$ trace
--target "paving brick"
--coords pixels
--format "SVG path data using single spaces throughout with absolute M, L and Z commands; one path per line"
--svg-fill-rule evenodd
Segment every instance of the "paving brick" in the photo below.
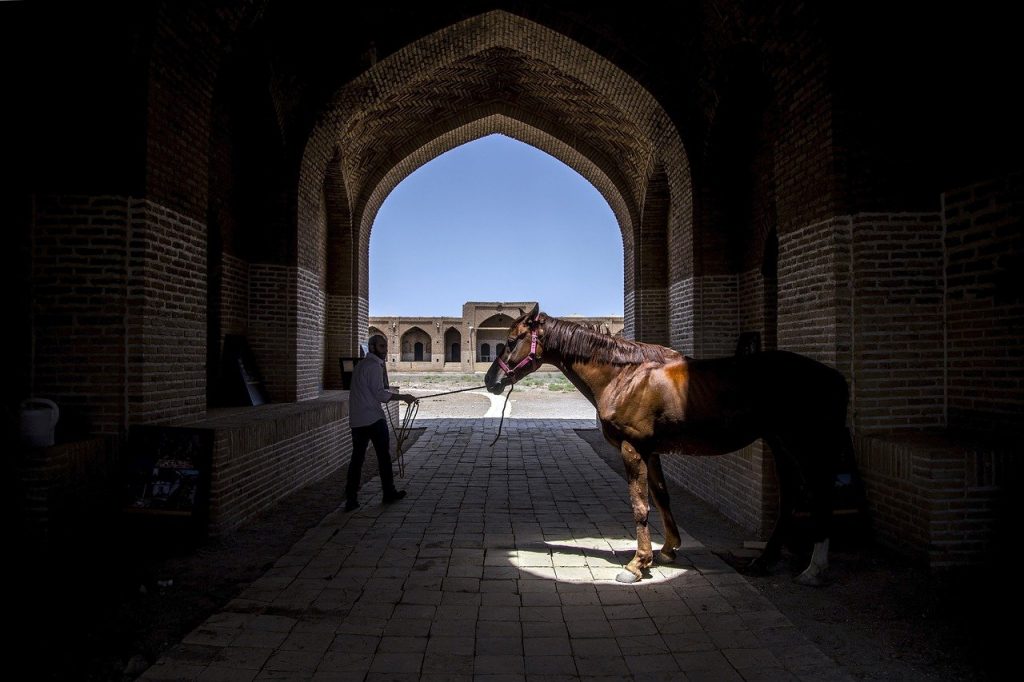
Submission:
M 555 471 L 567 466 L 578 483 L 557 506 L 552 488 L 533 482 L 528 468 L 495 466 L 509 444 L 488 451 L 477 449 L 472 457 L 434 445 L 454 436 L 483 444 L 475 422 L 432 422 L 407 456 L 411 479 L 433 494 L 410 494 L 401 513 L 382 507 L 330 518 L 332 541 L 297 545 L 275 571 L 337 560 L 337 571 L 330 582 L 349 586 L 325 590 L 335 602 L 349 604 L 338 619 L 308 610 L 297 616 L 227 611 L 212 617 L 185 638 L 193 655 L 178 663 L 171 653 L 151 669 L 151 675 L 201 660 L 200 672 L 215 667 L 211 675 L 270 676 L 289 672 L 312 679 L 435 677 L 546 679 L 644 676 L 654 679 L 711 678 L 738 679 L 736 671 L 781 670 L 786 676 L 827 675 L 836 665 L 803 638 L 769 603 L 757 603 L 758 610 L 690 613 L 688 605 L 727 603 L 722 593 L 747 604 L 748 596 L 741 583 L 731 580 L 728 565 L 695 551 L 692 572 L 628 586 L 599 582 L 560 582 L 555 567 L 548 580 L 536 577 L 518 580 L 433 577 L 410 588 L 410 579 L 367 575 L 369 559 L 395 549 L 404 555 L 413 553 L 406 544 L 420 541 L 420 553 L 441 552 L 472 568 L 486 567 L 487 554 L 475 547 L 453 547 L 459 523 L 447 522 L 464 514 L 506 527 L 523 526 L 513 536 L 516 554 L 543 558 L 541 527 L 555 528 L 566 514 L 565 524 L 587 525 L 590 537 L 603 532 L 606 546 L 618 547 L 624 562 L 631 553 L 628 526 L 606 512 L 604 500 L 622 480 L 597 457 L 571 445 L 578 442 L 571 422 L 526 430 L 513 424 L 515 456 L 553 468 L 547 480 L 556 480 Z M 521 486 L 532 496 L 529 508 L 488 507 L 488 496 L 452 486 L 448 462 L 463 468 L 458 477 L 474 481 L 474 471 L 485 472 L 488 485 Z M 257 581 L 267 590 L 277 592 L 303 583 L 281 575 Z M 351 547 L 362 543 L 363 551 L 337 554 L 337 546 L 346 543 Z M 265 646 L 210 646 L 220 641 L 257 643 Z M 549 457 L 554 448 L 564 448 L 563 457 Z

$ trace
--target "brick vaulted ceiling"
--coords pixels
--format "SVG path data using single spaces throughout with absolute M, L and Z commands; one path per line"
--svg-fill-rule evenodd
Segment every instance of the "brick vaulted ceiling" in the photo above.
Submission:
M 338 139 L 346 182 L 352 197 L 360 197 L 372 190 L 385 174 L 416 150 L 461 123 L 499 113 L 550 134 L 583 154 L 629 197 L 636 197 L 652 163 L 652 144 L 634 122 L 610 100 L 592 88 L 543 61 L 508 48 L 495 47 L 454 62 L 407 84 L 350 116 Z
M 625 248 L 629 249 L 649 178 L 658 163 L 670 169 L 668 176 L 673 195 L 682 199 L 673 206 L 682 215 L 689 192 L 689 164 L 677 129 L 651 93 L 615 64 L 565 35 L 525 18 L 496 10 L 467 19 L 422 37 L 380 60 L 329 96 L 307 140 L 300 173 L 298 225 L 300 232 L 315 220 L 319 187 L 328 163 L 337 162 L 361 242 L 366 242 L 375 213 L 392 188 L 417 167 L 456 146 L 490 133 L 503 133 L 548 152 L 585 176 L 608 201 L 622 229 Z

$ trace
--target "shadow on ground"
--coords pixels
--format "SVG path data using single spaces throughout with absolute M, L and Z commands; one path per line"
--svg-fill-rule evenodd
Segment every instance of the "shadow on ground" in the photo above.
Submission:
M 808 588 L 792 583 L 790 578 L 806 566 L 805 559 L 791 555 L 776 574 L 764 577 L 748 576 L 748 580 L 826 654 L 835 659 L 856 680 L 1005 680 L 1016 666 L 1012 658 L 1011 630 L 1000 625 L 992 610 L 1020 590 L 1007 569 L 979 568 L 934 573 L 857 538 L 837 543 L 830 555 L 830 583 L 824 588 Z M 673 512 L 679 526 L 710 550 L 726 559 L 742 555 L 743 542 L 757 539 L 698 498 L 670 481 L 669 486 Z M 607 443 L 597 428 L 576 431 L 611 468 L 622 475 L 624 470 L 619 452 Z
M 310 529 L 343 504 L 347 472 L 344 466 L 340 472 L 293 494 L 249 524 L 222 538 L 202 539 L 174 525 L 128 526 L 123 518 L 110 522 L 119 530 L 108 537 L 91 537 L 68 543 L 61 555 L 27 555 L 15 568 L 16 592 L 10 622 L 14 623 L 13 660 L 4 665 L 10 670 L 32 671 L 31 680 L 134 680 L 165 651 L 260 577 Z M 360 478 L 365 482 L 379 473 L 371 444 Z M 426 429 L 411 429 L 405 448 L 410 448 Z M 380 504 L 380 500 L 366 499 L 363 504 Z M 396 466 L 396 485 L 403 488 Z
M 309 529 L 342 504 L 346 473 L 342 471 L 291 496 L 257 520 L 225 538 L 204 541 L 162 533 L 120 532 L 111 537 L 83 537 L 61 556 L 26 555 L 15 567 L 11 616 L 14 632 L 9 670 L 31 670 L 33 680 L 132 680 L 165 651 L 255 581 Z M 832 555 L 832 583 L 823 589 L 801 587 L 789 582 L 794 569 L 747 579 L 825 653 L 837 660 L 853 678 L 863 680 L 969 680 L 1006 679 L 1013 663 L 1010 633 L 1016 630 L 999 624 L 1013 616 L 1017 583 L 1008 574 L 980 569 L 935 575 L 874 547 L 838 548 Z M 673 511 L 685 531 L 716 553 L 730 554 L 751 536 L 698 499 L 672 484 Z M 594 428 L 576 431 L 604 462 L 621 474 L 621 459 Z M 376 476 L 375 458 L 368 452 L 363 479 Z M 412 440 L 424 432 L 416 428 Z

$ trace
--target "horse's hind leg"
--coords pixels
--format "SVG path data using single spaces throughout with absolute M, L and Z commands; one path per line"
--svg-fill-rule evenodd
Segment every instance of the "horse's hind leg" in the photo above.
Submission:
M 649 486 L 655 503 L 661 515 L 665 537 L 665 542 L 658 556 L 659 561 L 670 562 L 675 560 L 676 552 L 681 542 L 681 537 L 670 508 L 670 498 L 660 460 L 660 456 L 656 453 L 651 453 L 646 460 Z
M 770 447 L 774 463 L 779 490 L 779 510 L 775 526 L 760 556 L 751 561 L 747 569 L 750 573 L 764 575 L 770 573 L 772 566 L 780 559 L 782 548 L 791 532 L 794 508 L 798 495 L 798 480 L 799 474 L 791 453 L 785 450 L 780 439 L 766 436 L 766 441 Z
M 829 534 L 832 511 L 831 495 L 824 491 L 825 483 L 819 476 L 819 480 L 810 482 L 815 491 L 810 494 L 811 515 L 812 525 L 811 534 L 814 544 L 811 558 L 807 568 L 794 579 L 797 583 L 810 586 L 820 586 L 825 584 L 825 574 L 828 568 Z M 833 477 L 829 476 L 827 484 L 830 488 L 833 484 Z
M 649 514 L 647 468 L 645 460 L 631 443 L 623 441 L 621 445 L 621 453 L 625 467 L 631 504 L 637 531 L 637 549 L 633 558 L 616 577 L 617 582 L 632 583 L 641 579 L 643 571 L 653 563 L 653 554 L 648 523 Z
M 815 448 L 807 447 L 800 453 L 802 466 L 807 484 L 811 521 L 811 538 L 814 544 L 811 558 L 808 567 L 794 579 L 797 583 L 810 586 L 822 586 L 825 582 L 825 573 L 828 568 L 829 534 L 831 529 L 833 498 L 838 452 L 836 438 L 823 438 L 818 440 Z

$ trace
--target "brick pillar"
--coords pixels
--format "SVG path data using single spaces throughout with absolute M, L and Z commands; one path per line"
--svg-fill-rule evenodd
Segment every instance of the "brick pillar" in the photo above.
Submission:
M 303 268 L 296 268 L 296 296 L 294 313 L 296 321 L 296 344 L 294 352 L 296 356 L 296 400 L 305 400 L 319 396 L 323 386 L 325 350 L 326 295 L 320 285 L 320 276 Z
M 670 344 L 672 348 L 682 353 L 693 356 L 697 353 L 696 349 L 695 294 L 696 289 L 695 280 L 692 276 L 673 283 L 670 288 L 669 293 L 670 327 Z
M 244 260 L 225 252 L 221 255 L 222 269 L 220 294 L 221 300 L 221 311 L 220 329 L 222 335 L 233 334 L 248 335 L 249 303 L 249 264 Z
M 735 350 L 735 342 L 739 332 L 738 314 L 739 310 L 738 289 L 738 277 L 732 273 L 723 275 L 707 275 L 697 279 L 697 297 L 700 327 L 698 331 L 696 352 L 698 357 L 707 358 L 719 357 L 732 355 Z
M 133 200 L 131 204 L 131 226 L 128 302 L 129 316 L 129 414 L 131 423 L 150 423 L 203 415 L 206 409 L 206 336 L 207 292 L 206 225 L 146 200 Z
M 367 327 L 365 314 L 360 324 L 360 311 L 365 309 L 365 300 L 359 298 L 360 266 L 359 242 L 355 233 L 339 161 L 336 156 L 328 165 L 324 182 L 324 205 L 327 235 L 326 274 L 326 311 L 324 373 L 324 389 L 341 389 L 340 357 L 354 357 Z
M 36 199 L 33 253 L 34 394 L 57 399 L 75 431 L 109 434 L 120 434 L 129 423 L 156 422 L 202 414 L 206 406 L 206 226 L 147 200 L 118 196 L 41 196 Z
M 127 423 L 126 402 L 128 319 L 127 298 L 129 221 L 129 199 L 122 196 L 36 196 L 32 240 L 32 303 L 33 355 L 31 389 L 34 395 L 55 400 L 63 411 L 61 427 L 84 433 L 119 434 Z
M 633 338 L 644 342 L 668 345 L 670 341 L 669 319 L 668 264 L 668 244 L 669 198 L 668 183 L 664 170 L 658 169 L 649 180 L 638 231 L 633 248 L 634 267 L 633 274 L 635 285 L 630 294 L 631 316 L 634 321 Z
M 297 278 L 294 267 L 273 264 L 255 263 L 250 265 L 249 292 L 249 318 L 250 344 L 263 377 L 270 400 L 281 402 L 294 401 L 296 393 L 295 348 L 295 329 L 293 318 L 296 298 L 295 283 Z
M 851 337 L 850 258 L 851 219 L 842 216 L 779 234 L 778 315 L 778 348 L 801 353 L 848 373 L 850 364 Z

